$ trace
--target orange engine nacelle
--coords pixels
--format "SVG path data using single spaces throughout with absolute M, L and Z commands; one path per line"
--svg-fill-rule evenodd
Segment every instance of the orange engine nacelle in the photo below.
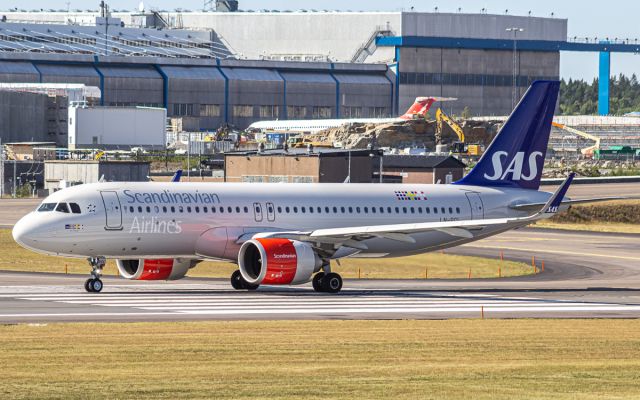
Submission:
M 132 260 L 118 260 L 116 261 L 119 272 L 122 277 L 132 280 L 177 280 L 183 278 L 191 267 L 195 266 L 195 261 L 188 259 L 136 259 Z
M 294 240 L 275 238 L 250 239 L 242 245 L 239 251 L 238 260 L 239 268 L 243 278 L 250 284 L 255 285 L 265 284 L 270 285 L 279 285 L 300 284 L 308 282 L 314 273 L 318 271 L 322 265 L 322 261 L 310 245 L 306 243 Z

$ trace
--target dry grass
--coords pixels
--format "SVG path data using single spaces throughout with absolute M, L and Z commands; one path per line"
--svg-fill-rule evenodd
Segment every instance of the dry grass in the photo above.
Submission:
M 640 320 L 450 320 L 446 321 L 279 321 L 104 324 L 59 324 L 43 326 L 18 325 L 0 327 L 0 364 L 3 372 L 0 382 L 0 399 L 73 399 L 77 398 L 110 399 L 126 398 L 175 399 L 197 398 L 206 399 L 484 399 L 636 399 L 640 397 Z
M 498 278 L 498 267 L 503 277 L 531 274 L 533 269 L 524 263 L 507 261 L 499 262 L 495 260 L 478 257 L 459 256 L 436 253 L 390 259 L 343 259 L 340 265 L 334 264 L 334 269 L 346 278 L 356 278 L 360 269 L 360 278 L 399 279 L 425 279 L 425 271 L 429 278 L 467 278 L 470 269 L 473 278 Z M 10 230 L 0 228 L 0 270 L 65 273 L 65 267 L 68 273 L 88 274 L 89 270 L 87 262 L 79 259 L 72 259 L 40 255 L 25 249 L 16 244 L 11 236 Z M 189 276 L 196 277 L 227 278 L 238 268 L 235 264 L 223 262 L 203 262 L 189 272 Z M 117 275 L 117 269 L 114 261 L 108 261 L 104 274 L 109 275 Z

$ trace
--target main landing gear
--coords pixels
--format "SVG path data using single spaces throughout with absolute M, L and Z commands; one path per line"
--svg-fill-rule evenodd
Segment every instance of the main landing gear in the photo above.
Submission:
M 87 259 L 88 260 L 92 269 L 91 274 L 92 277 L 85 281 L 84 287 L 87 292 L 94 293 L 99 293 L 103 288 L 103 282 L 101 281 L 102 271 L 106 263 L 106 259 L 103 257 L 92 257 Z
M 313 278 L 312 283 L 313 289 L 317 292 L 338 293 L 341 289 L 343 284 L 343 280 L 339 274 L 330 272 L 318 272 Z
M 236 270 L 232 275 L 230 281 L 231 279 L 231 284 L 234 289 L 239 290 L 256 290 L 259 286 L 260 285 L 250 284 L 242 277 L 240 270 Z

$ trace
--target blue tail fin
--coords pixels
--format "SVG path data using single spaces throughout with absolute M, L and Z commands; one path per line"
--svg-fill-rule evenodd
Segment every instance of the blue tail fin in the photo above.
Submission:
M 454 183 L 467 185 L 513 187 L 537 190 L 539 186 L 549 137 L 560 84 L 556 81 L 535 81 L 527 91 L 504 125 L 474 168 L 465 177 Z

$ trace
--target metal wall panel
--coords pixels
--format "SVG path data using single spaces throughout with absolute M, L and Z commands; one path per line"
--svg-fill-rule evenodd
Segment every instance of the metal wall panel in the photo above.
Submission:
M 163 79 L 159 72 L 154 68 L 149 66 L 142 67 L 106 66 L 100 65 L 97 67 L 104 77 L 104 105 L 121 104 L 127 105 L 144 104 L 150 104 L 163 105 Z
M 92 86 L 99 87 L 100 83 L 100 76 L 92 65 L 67 65 L 45 64 L 36 64 L 36 65 L 42 76 L 42 82 L 47 83 L 75 83 L 84 84 L 88 86 Z
M 6 83 L 29 82 L 39 82 L 39 73 L 32 63 L 19 61 L 0 61 L 0 82 Z
M 282 77 L 286 80 L 286 100 L 287 106 L 304 106 L 306 109 L 306 118 L 312 118 L 312 107 L 332 107 L 332 115 L 335 115 L 336 97 L 336 82 L 328 72 L 309 73 L 301 72 L 281 72 Z M 292 120 L 292 115 L 287 117 Z

